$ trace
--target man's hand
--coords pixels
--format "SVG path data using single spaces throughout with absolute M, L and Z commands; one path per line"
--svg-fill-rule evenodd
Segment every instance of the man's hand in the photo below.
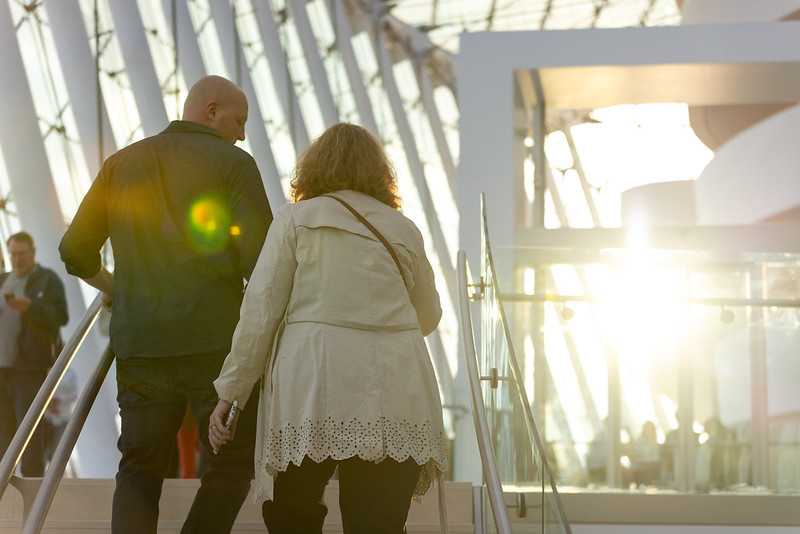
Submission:
M 31 299 L 24 295 L 18 295 L 13 298 L 7 300 L 6 303 L 9 308 L 19 312 L 24 312 L 28 310 L 31 304 Z

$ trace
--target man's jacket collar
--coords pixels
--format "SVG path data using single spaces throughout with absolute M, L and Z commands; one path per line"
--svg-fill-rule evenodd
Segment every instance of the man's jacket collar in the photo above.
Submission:
M 195 122 L 179 120 L 176 120 L 171 122 L 161 133 L 204 133 L 213 135 L 221 138 L 221 136 L 217 130 Z

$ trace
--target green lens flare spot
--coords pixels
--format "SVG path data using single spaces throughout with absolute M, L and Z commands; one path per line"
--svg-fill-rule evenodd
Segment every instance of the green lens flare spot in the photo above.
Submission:
M 232 232 L 231 215 L 225 203 L 220 199 L 210 194 L 197 199 L 193 204 L 189 212 L 189 227 L 192 243 L 198 251 L 207 254 L 217 253 L 227 248 Z

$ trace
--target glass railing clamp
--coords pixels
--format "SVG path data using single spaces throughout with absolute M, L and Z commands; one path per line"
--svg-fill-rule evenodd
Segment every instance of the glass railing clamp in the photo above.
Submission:
M 478 301 L 483 299 L 486 285 L 482 276 L 480 282 L 476 284 L 468 284 L 469 298 L 470 301 Z

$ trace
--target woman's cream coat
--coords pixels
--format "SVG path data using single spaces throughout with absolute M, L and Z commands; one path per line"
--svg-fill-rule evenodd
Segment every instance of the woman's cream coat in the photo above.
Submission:
M 324 196 L 288 205 L 277 211 L 244 298 L 231 349 L 215 385 L 220 398 L 230 402 L 238 400 L 241 408 L 256 380 L 263 377 L 256 448 L 256 497 L 261 500 L 272 498 L 272 478 L 292 463 L 299 465 L 306 455 L 318 462 L 326 458 L 343 459 L 355 456 L 376 462 L 390 457 L 401 462 L 411 457 L 424 468 L 417 491 L 424 494 L 435 472 L 447 468 L 440 398 L 432 365 L 423 337 L 435 330 L 441 315 L 439 298 L 418 228 L 402 214 L 367 195 L 347 190 L 331 193 L 349 203 L 386 237 L 401 262 L 403 277 L 383 244 L 338 201 Z

